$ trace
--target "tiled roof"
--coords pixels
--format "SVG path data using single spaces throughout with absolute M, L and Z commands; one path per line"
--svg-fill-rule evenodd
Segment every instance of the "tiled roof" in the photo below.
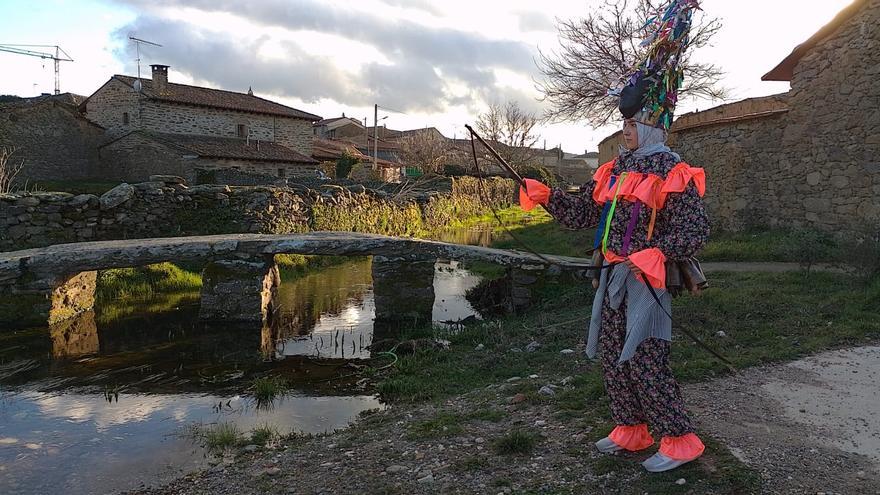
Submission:
M 249 142 L 243 139 L 180 134 L 174 134 L 143 131 L 133 131 L 158 141 L 195 154 L 202 158 L 236 159 L 243 160 L 311 164 L 317 164 L 317 161 L 294 150 L 273 142 L 252 140 Z
M 274 115 L 316 121 L 320 121 L 321 117 L 255 96 L 244 93 L 240 93 L 223 90 L 172 83 L 167 83 L 166 88 L 161 94 L 153 90 L 153 81 L 148 78 L 141 78 L 142 93 L 149 98 L 162 101 L 246 112 Z M 121 75 L 114 75 L 113 77 L 130 86 L 134 85 L 136 77 Z

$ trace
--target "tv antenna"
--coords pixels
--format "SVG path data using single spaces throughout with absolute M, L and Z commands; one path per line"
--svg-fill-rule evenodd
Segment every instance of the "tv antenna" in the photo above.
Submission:
M 61 61 L 74 61 L 67 53 L 57 45 L 39 45 L 5 44 L 0 44 L 0 51 L 1 51 L 37 57 L 44 59 L 52 59 L 54 63 L 55 82 L 54 93 L 56 95 L 60 94 L 60 75 L 59 66 Z M 54 55 L 50 52 L 44 52 L 31 50 L 26 48 L 54 48 Z
M 135 43 L 137 56 L 136 60 L 137 64 L 137 78 L 139 82 L 141 77 L 140 68 L 140 61 L 141 61 L 139 48 L 142 43 L 153 46 L 162 47 L 160 44 L 130 36 L 129 35 L 129 39 Z

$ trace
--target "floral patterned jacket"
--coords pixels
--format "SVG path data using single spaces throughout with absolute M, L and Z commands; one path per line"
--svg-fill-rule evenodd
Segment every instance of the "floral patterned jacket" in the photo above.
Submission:
M 629 153 L 601 166 L 594 175 L 594 180 L 583 186 L 578 194 L 570 194 L 558 189 L 552 190 L 546 209 L 561 223 L 570 228 L 583 229 L 595 227 L 602 219 L 604 209 L 610 212 L 610 219 L 599 226 L 600 238 L 605 239 L 603 252 L 607 261 L 618 261 L 624 257 L 645 253 L 662 259 L 683 260 L 695 255 L 708 242 L 709 222 L 702 198 L 705 191 L 705 176 L 702 169 L 691 167 L 671 153 L 658 153 L 645 157 L 635 157 Z

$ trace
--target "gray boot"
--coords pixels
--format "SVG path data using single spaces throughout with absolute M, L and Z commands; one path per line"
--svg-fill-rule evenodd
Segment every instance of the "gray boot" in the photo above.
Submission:
M 676 468 L 692 460 L 682 461 L 672 459 L 658 452 L 642 463 L 643 467 L 649 472 L 656 473 L 668 471 Z
M 624 449 L 618 445 L 609 438 L 605 437 L 595 443 L 596 447 L 600 452 L 605 453 L 612 453 L 617 452 Z

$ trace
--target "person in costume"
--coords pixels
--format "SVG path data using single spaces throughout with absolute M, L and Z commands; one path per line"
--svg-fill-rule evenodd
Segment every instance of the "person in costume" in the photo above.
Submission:
M 704 450 L 685 409 L 680 390 L 669 366 L 671 334 L 671 296 L 665 289 L 665 261 L 684 261 L 695 255 L 708 242 L 709 224 L 702 197 L 705 192 L 704 170 L 686 165 L 665 143 L 682 77 L 677 65 L 687 42 L 692 10 L 698 7 L 694 0 L 674 0 L 654 22 L 654 34 L 647 39 L 648 53 L 635 72 L 626 79 L 618 90 L 608 92 L 620 97 L 619 108 L 624 118 L 623 145 L 617 158 L 599 167 L 592 180 L 573 195 L 529 179 L 519 195 L 524 210 L 542 203 L 555 219 L 567 227 L 581 229 L 597 227 L 596 247 L 602 254 L 603 266 L 593 304 L 586 351 L 592 359 L 600 348 L 604 380 L 616 428 L 595 446 L 602 452 L 647 450 L 660 438 L 659 450 L 642 464 L 651 473 L 671 470 L 700 456 Z

